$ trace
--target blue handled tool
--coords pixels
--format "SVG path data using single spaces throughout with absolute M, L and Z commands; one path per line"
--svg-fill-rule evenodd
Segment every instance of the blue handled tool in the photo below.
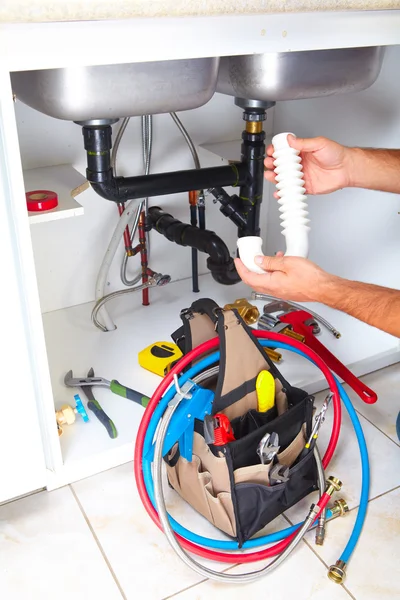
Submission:
M 204 420 L 205 416 L 211 414 L 214 396 L 214 392 L 201 387 L 190 380 L 182 387 L 182 390 L 178 388 L 176 396 L 180 396 L 181 400 L 175 412 L 174 417 L 169 426 L 164 440 L 163 451 L 164 456 L 170 451 L 177 441 L 179 444 L 179 451 L 181 456 L 190 462 L 192 459 L 194 424 L 195 419 Z M 154 451 L 154 444 L 149 453 L 153 455 Z

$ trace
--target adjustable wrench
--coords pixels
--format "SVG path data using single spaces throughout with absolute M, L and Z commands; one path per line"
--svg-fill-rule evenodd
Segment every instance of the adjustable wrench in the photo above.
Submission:
M 314 336 L 313 316 L 305 310 L 297 310 L 278 315 L 279 320 L 284 323 L 290 323 L 293 327 L 294 331 L 304 336 L 306 345 L 315 351 L 327 365 L 331 369 L 348 384 L 365 403 L 372 404 L 377 401 L 377 394 L 362 382 L 342 363 Z
M 272 434 L 268 433 L 264 435 L 259 444 L 257 449 L 257 453 L 259 456 L 262 464 L 266 465 L 272 463 L 276 455 L 279 451 L 280 447 L 279 442 L 279 437 L 277 433 L 273 432 Z
M 274 485 L 274 484 L 287 482 L 289 479 L 289 467 L 278 463 L 272 467 L 269 472 L 269 477 L 270 485 Z

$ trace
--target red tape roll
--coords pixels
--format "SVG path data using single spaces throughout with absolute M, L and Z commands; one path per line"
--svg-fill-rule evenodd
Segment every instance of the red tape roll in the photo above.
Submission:
M 38 212 L 50 210 L 58 206 L 58 197 L 56 193 L 52 191 L 46 190 L 33 190 L 35 191 L 26 192 L 26 197 L 27 207 L 28 211 L 33 212 Z

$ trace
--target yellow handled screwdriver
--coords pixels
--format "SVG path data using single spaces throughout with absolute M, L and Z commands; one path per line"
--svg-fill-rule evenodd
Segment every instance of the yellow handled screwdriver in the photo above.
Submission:
M 275 381 L 273 376 L 270 372 L 266 370 L 262 370 L 257 377 L 256 382 L 257 404 L 257 408 L 259 412 L 266 412 L 272 408 L 275 404 Z

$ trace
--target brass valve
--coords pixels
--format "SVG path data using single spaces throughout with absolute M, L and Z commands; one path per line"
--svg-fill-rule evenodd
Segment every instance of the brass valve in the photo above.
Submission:
M 55 414 L 57 423 L 62 427 L 64 425 L 70 425 L 74 423 L 76 419 L 76 409 L 69 405 L 66 404 L 61 407 L 61 409 L 56 411 Z

